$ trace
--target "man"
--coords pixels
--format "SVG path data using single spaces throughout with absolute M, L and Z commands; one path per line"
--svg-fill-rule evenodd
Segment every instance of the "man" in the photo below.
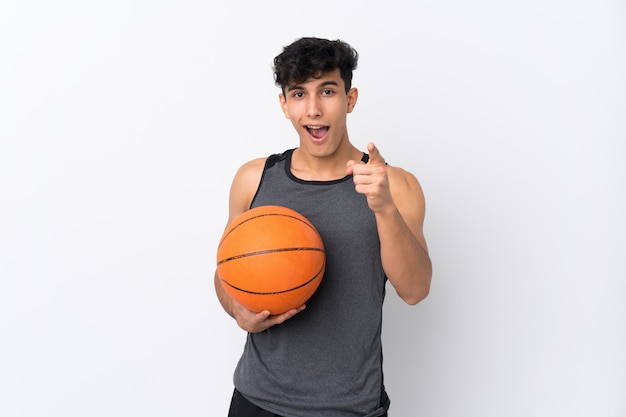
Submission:
M 265 205 L 282 205 L 302 213 L 315 225 L 325 244 L 327 259 L 326 271 L 320 287 L 306 305 L 273 317 L 268 311 L 252 312 L 237 303 L 224 291 L 216 272 L 215 287 L 222 306 L 248 334 L 244 350 L 234 374 L 235 387 L 229 417 L 311 417 L 324 416 L 341 417 L 386 416 L 389 401 L 383 383 L 381 334 L 383 298 L 387 279 L 405 302 L 413 306 L 428 295 L 432 272 L 423 231 L 425 207 L 423 194 L 417 179 L 406 171 L 387 164 L 374 144 L 368 144 L 367 153 L 359 150 L 350 142 L 346 121 L 357 102 L 358 90 L 351 85 L 358 58 L 358 53 L 345 42 L 303 37 L 288 46 L 274 60 L 275 80 L 281 91 L 279 98 L 285 117 L 291 121 L 299 137 L 298 147 L 266 158 L 255 159 L 241 166 L 232 183 L 229 202 L 229 222 L 250 208 Z

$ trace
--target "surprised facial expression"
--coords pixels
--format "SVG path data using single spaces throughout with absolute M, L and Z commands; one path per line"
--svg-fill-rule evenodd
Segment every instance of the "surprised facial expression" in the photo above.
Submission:
M 343 80 L 340 75 L 339 68 L 324 74 L 319 78 L 311 78 L 303 83 L 287 86 L 284 95 L 280 94 L 280 100 L 282 109 L 286 118 L 290 119 L 300 137 L 300 147 L 304 148 L 313 154 L 325 154 L 334 152 L 347 138 L 346 116 L 354 109 L 358 95 L 357 89 L 353 88 L 346 93 Z

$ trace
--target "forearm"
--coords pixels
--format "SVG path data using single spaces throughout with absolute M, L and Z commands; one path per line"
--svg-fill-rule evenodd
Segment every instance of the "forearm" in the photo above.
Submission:
M 266 310 L 257 313 L 249 310 L 238 303 L 228 294 L 222 285 L 219 277 L 216 271 L 214 278 L 215 289 L 220 303 L 226 312 L 235 319 L 240 328 L 247 332 L 254 333 L 263 331 L 268 328 L 282 323 L 295 315 L 305 309 L 304 305 L 290 310 L 284 313 L 276 315 L 270 315 L 270 311 Z
M 429 293 L 432 274 L 432 267 L 425 243 L 422 237 L 422 243 L 409 227 L 396 208 L 392 206 L 385 211 L 376 214 L 377 224 L 381 248 L 381 255 L 383 267 L 388 278 L 400 297 L 409 304 L 414 305 L 424 299 Z

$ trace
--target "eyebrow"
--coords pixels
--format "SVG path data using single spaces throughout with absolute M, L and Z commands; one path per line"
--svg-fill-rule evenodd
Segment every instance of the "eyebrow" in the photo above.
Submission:
M 325 87 L 330 85 L 334 86 L 339 87 L 339 85 L 336 81 L 330 80 L 329 80 L 322 83 L 318 86 L 318 88 Z M 287 87 L 287 91 L 299 90 L 303 90 L 304 88 L 303 86 L 299 85 L 292 85 Z

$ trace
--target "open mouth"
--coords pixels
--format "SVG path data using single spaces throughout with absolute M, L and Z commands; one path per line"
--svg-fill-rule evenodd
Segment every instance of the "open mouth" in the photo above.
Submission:
M 316 139 L 322 139 L 327 133 L 330 127 L 326 126 L 305 126 L 306 129 L 311 136 Z

